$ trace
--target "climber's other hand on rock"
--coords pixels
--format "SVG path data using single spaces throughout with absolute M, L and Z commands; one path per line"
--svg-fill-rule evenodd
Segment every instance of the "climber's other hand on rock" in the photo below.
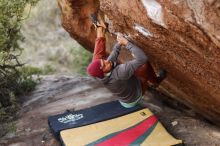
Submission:
M 117 36 L 117 40 L 120 45 L 125 45 L 129 42 L 128 41 L 125 37 L 124 38 L 122 34 L 118 34 Z

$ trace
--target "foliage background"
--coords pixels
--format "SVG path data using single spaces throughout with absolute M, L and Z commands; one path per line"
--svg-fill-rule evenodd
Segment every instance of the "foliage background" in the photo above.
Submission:
M 21 88 L 24 82 L 24 78 L 23 78 L 19 69 L 23 65 L 18 58 L 22 51 L 22 48 L 18 44 L 19 41 L 23 41 L 24 38 L 20 30 L 21 29 L 22 21 L 26 18 L 23 14 L 24 9 L 28 5 L 32 6 L 36 4 L 39 0 L 10 0 L 12 1 L 4 0 L 0 0 L 0 12 L 1 10 L 0 17 L 0 82 L 0 122 L 5 120 L 3 119 L 8 119 L 9 116 L 15 112 L 17 106 L 16 101 L 16 97 L 17 93 L 21 91 Z
M 19 107 L 18 97 L 24 95 L 24 94 L 33 90 L 40 80 L 40 75 L 55 74 L 82 75 L 86 75 L 85 68 L 91 59 L 91 53 L 88 52 L 69 36 L 62 27 L 60 21 L 60 14 L 59 9 L 55 0 L 0 0 L 0 78 L 0 123 L 12 120 L 15 116 L 15 114 Z M 37 79 L 34 75 L 37 75 Z
M 21 30 L 23 35 L 25 36 L 25 41 L 20 43 L 21 47 L 25 48 L 23 52 L 21 57 L 22 61 L 32 66 L 38 67 L 44 70 L 45 74 L 54 74 L 77 75 L 75 74 L 81 75 L 85 75 L 85 65 L 91 57 L 92 54 L 79 45 L 75 40 L 70 37 L 68 33 L 64 30 L 61 24 L 60 14 L 60 10 L 58 7 L 56 0 L 40 0 L 36 7 L 32 8 L 29 19 L 25 20 Z M 30 8 L 26 8 L 27 13 Z

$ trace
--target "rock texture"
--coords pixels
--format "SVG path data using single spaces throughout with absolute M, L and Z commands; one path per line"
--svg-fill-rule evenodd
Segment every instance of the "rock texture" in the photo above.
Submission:
M 72 0 L 57 0 L 61 10 L 62 16 L 62 22 L 63 26 L 70 35 L 88 50 L 93 51 L 94 41 L 96 36 L 95 31 L 89 19 L 89 14 L 96 12 L 104 14 L 110 25 L 110 32 L 112 33 L 107 35 L 107 49 L 109 53 L 115 37 L 114 34 L 120 32 L 127 36 L 128 39 L 140 47 L 148 55 L 156 70 L 163 68 L 167 69 L 168 73 L 168 77 L 161 85 L 159 89 L 162 92 L 190 107 L 214 123 L 220 125 L 220 15 L 220 0 L 131 0 L 86 0 L 82 1 Z M 126 62 L 128 52 L 122 51 L 120 58 L 122 62 Z

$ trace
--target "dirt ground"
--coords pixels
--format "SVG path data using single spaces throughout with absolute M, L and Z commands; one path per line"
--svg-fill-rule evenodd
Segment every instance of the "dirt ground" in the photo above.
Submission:
M 22 108 L 19 112 L 19 118 L 15 121 L 16 125 L 16 132 L 11 132 L 0 138 L 0 146 L 60 146 L 59 142 L 55 140 L 49 130 L 47 122 L 47 116 L 53 115 L 65 112 L 67 110 L 77 110 L 82 109 L 110 101 L 115 100 L 112 94 L 99 83 L 89 77 L 67 76 L 57 76 L 46 76 L 42 77 L 41 83 L 34 92 L 27 96 L 23 97 L 24 102 Z M 220 146 L 220 129 L 202 118 L 184 106 L 152 90 L 144 95 L 144 101 L 145 99 L 144 105 L 153 111 L 167 130 L 176 138 L 181 139 L 184 141 L 185 146 Z

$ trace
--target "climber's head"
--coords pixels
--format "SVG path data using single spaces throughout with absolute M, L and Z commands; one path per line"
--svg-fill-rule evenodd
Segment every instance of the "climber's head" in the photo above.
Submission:
M 103 78 L 105 73 L 107 73 L 111 71 L 112 67 L 112 62 L 108 60 L 100 59 L 94 59 L 89 65 L 87 68 L 87 72 L 92 76 L 94 77 Z

